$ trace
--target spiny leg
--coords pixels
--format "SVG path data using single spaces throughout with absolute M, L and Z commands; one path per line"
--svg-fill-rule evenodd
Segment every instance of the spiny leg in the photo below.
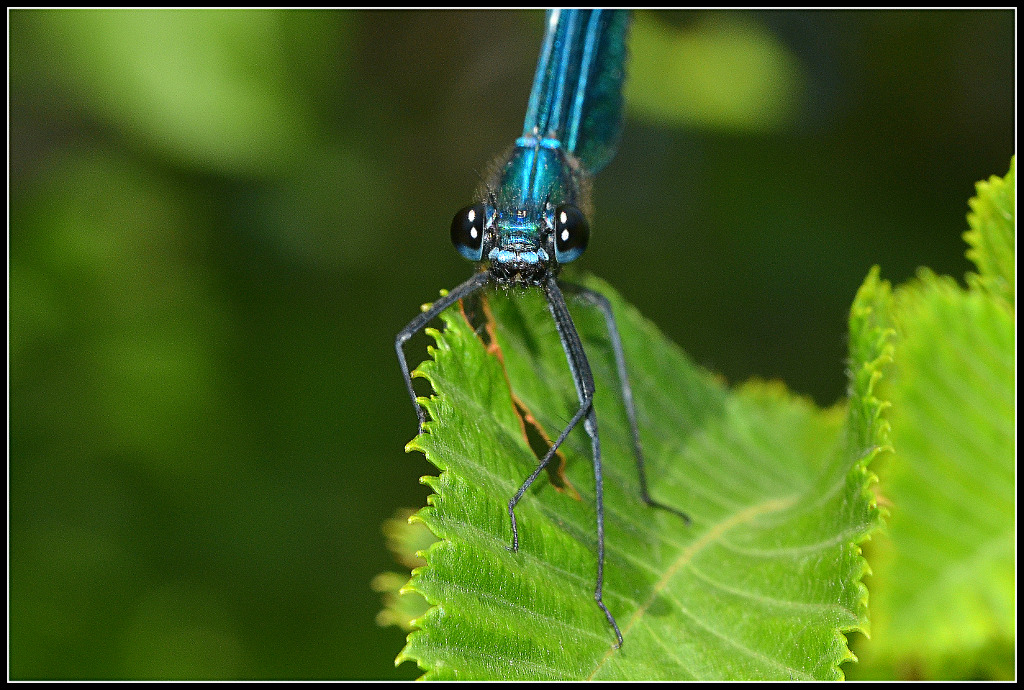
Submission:
M 419 405 L 413 385 L 411 374 L 404 352 L 404 343 L 427 325 L 430 321 L 455 302 L 471 294 L 490 281 L 490 276 L 485 272 L 479 272 L 459 285 L 435 302 L 425 311 L 416 316 L 396 337 L 395 348 L 403 373 L 408 391 L 418 418 L 419 426 L 419 433 L 423 433 L 424 425 L 426 421 L 426 411 Z
M 510 551 L 518 552 L 518 536 L 517 525 L 514 510 L 524 493 L 551 461 L 559 447 L 571 431 L 588 412 L 592 410 L 592 394 L 587 399 L 581 398 L 579 409 L 547 452 L 533 472 L 523 483 L 509 503 L 508 508 L 513 534 L 513 543 Z
M 581 411 L 586 409 L 584 427 L 591 440 L 595 481 L 595 501 L 597 532 L 597 575 L 594 599 L 613 629 L 617 639 L 616 648 L 621 647 L 623 640 L 620 630 L 613 616 L 603 601 L 604 532 L 603 485 L 600 444 L 596 416 L 592 404 L 595 386 L 591 369 L 578 334 L 556 280 L 552 275 L 544 285 L 545 295 L 563 346 L 581 405 Z M 571 426 L 562 433 L 566 436 Z
M 592 406 L 584 425 L 591 438 L 594 462 L 595 486 L 595 501 L 597 509 L 598 552 L 597 563 L 597 579 L 595 591 L 595 599 L 615 633 L 617 640 L 616 648 L 620 648 L 624 642 L 616 621 L 602 600 L 604 553 L 603 489 L 600 443 L 597 431 L 596 415 Z
M 566 290 L 600 309 L 604 315 L 611 342 L 619 377 L 622 394 L 630 426 L 635 458 L 638 470 L 641 498 L 647 505 L 670 512 L 680 517 L 688 526 L 691 522 L 690 517 L 684 512 L 653 499 L 649 494 L 643 452 L 639 434 L 633 397 L 626 367 L 624 352 L 611 305 L 605 296 L 593 290 L 573 284 L 564 283 Z

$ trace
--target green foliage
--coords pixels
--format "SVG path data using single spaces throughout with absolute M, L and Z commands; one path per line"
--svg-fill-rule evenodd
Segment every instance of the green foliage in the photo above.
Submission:
M 409 631 L 415 628 L 413 621 L 424 614 L 430 606 L 417 592 L 404 588 L 410 578 L 407 573 L 384 572 L 376 576 L 371 583 L 371 587 L 383 595 L 385 607 L 377 616 L 377 623 L 382 626 L 395 625 Z M 412 511 L 399 510 L 394 517 L 386 521 L 382 527 L 387 540 L 388 547 L 399 563 L 410 570 L 427 564 L 419 554 L 437 539 L 422 522 L 411 520 Z
M 894 290 L 872 269 L 851 306 L 847 407 L 819 410 L 775 384 L 752 382 L 731 390 L 694 365 L 606 286 L 593 278 L 586 283 L 610 296 L 620 322 L 655 496 L 694 515 L 691 528 L 640 503 L 624 413 L 602 318 L 583 308 L 573 310 L 598 383 L 596 401 L 605 459 L 607 546 L 605 601 L 619 619 L 626 642 L 620 651 L 592 598 L 595 549 L 589 447 L 581 432 L 566 440 L 567 472 L 582 502 L 539 479 L 519 508 L 521 551 L 509 553 L 508 499 L 537 462 L 515 413 L 508 386 L 552 437 L 578 405 L 556 334 L 539 295 L 491 296 L 505 371 L 456 309 L 442 315 L 447 326 L 419 373 L 433 384 L 428 432 L 410 443 L 443 471 L 425 479 L 435 493 L 412 521 L 424 524 L 440 539 L 421 552 L 425 560 L 402 591 L 421 594 L 433 607 L 418 619 L 399 660 L 416 660 L 430 678 L 694 679 L 729 678 L 837 678 L 842 662 L 859 677 L 1012 677 L 1015 633 L 1014 449 L 1014 161 L 1007 176 L 979 183 L 965 238 L 980 273 L 967 277 L 968 289 L 922 268 L 917 279 Z M 879 493 L 890 514 L 887 533 L 871 544 L 872 639 L 859 638 L 860 666 L 845 645 L 845 631 L 867 632 L 866 564 L 857 546 L 879 522 L 868 466 L 880 453 L 886 456 Z
M 868 279 L 878 304 L 876 322 L 896 330 L 893 365 L 886 372 L 880 395 L 889 405 L 895 454 L 882 471 L 882 490 L 892 509 L 887 532 L 870 554 L 875 574 L 871 579 L 873 639 L 857 648 L 865 666 L 855 671 L 864 677 L 947 678 L 995 677 L 1012 678 L 1015 631 L 1015 438 L 1014 181 L 1015 160 L 1007 176 L 978 183 L 978 196 L 971 200 L 970 231 L 964 235 L 980 274 L 968 277 L 969 290 L 923 269 L 917 279 L 892 291 L 873 274 Z
M 698 367 L 605 285 L 592 278 L 585 282 L 609 296 L 617 314 L 631 374 L 653 496 L 693 515 L 693 526 L 642 504 L 611 352 L 601 315 L 581 306 L 573 312 L 597 380 L 596 406 L 604 455 L 606 535 L 605 601 L 619 621 L 626 642 L 616 651 L 613 634 L 593 600 L 596 543 L 589 443 L 580 429 L 564 443 L 568 477 L 584 499 L 556 491 L 543 476 L 519 505 L 520 551 L 511 554 L 507 502 L 538 461 L 521 430 L 499 358 L 491 356 L 458 310 L 448 310 L 432 359 L 419 368 L 437 394 L 425 401 L 433 420 L 409 448 L 421 449 L 442 474 L 424 479 L 436 493 L 413 519 L 425 523 L 440 540 L 422 553 L 428 565 L 416 569 L 407 589 L 421 594 L 434 606 L 421 618 L 398 660 L 416 660 L 431 679 L 584 679 L 840 678 L 839 664 L 850 657 L 842 632 L 864 629 L 867 593 L 859 581 L 867 568 L 857 545 L 879 522 L 866 465 L 884 443 L 885 428 L 872 395 L 886 340 L 868 325 L 857 336 L 850 390 L 857 403 L 846 427 L 841 409 L 821 410 L 775 383 L 751 382 L 732 391 Z M 489 295 L 505 365 L 519 399 L 553 437 L 578 406 L 566 363 L 542 296 L 533 292 L 515 296 Z
M 292 73 L 301 68 L 306 79 L 318 79 L 319 68 L 308 64 L 294 65 L 286 48 L 295 33 L 309 33 L 329 42 L 326 25 L 307 13 L 285 14 L 231 10 L 147 10 L 126 12 L 116 9 L 89 9 L 77 11 L 46 10 L 26 12 L 19 16 L 26 39 L 45 48 L 45 55 L 64 68 L 51 78 L 88 104 L 103 120 L 123 128 L 132 137 L 181 162 L 226 173 L 257 174 L 296 168 L 314 149 L 317 135 L 311 114 L 305 108 Z M 45 63 L 31 66 L 38 73 L 53 70 Z
M 797 57 L 768 29 L 740 13 L 722 13 L 698 16 L 697 21 L 681 30 L 647 12 L 636 12 L 631 30 L 629 76 L 625 84 L 627 106 L 632 114 L 653 122 L 724 131 L 766 132 L 780 129 L 796 117 L 807 79 Z
M 386 566 L 378 525 L 399 505 L 423 505 L 425 460 L 398 452 L 414 425 L 389 341 L 426 294 L 425 281 L 452 286 L 466 270 L 444 237 L 453 210 L 468 202 L 480 168 L 518 133 L 542 30 L 542 13 L 13 9 L 9 14 L 9 404 L 9 674 L 14 679 L 406 678 L 418 673 L 413 663 L 391 668 L 405 633 L 373 626 L 379 596 L 365 585 Z M 955 266 L 962 252 L 958 238 L 934 233 L 960 201 L 964 170 L 997 170 L 1015 140 L 1015 12 L 744 13 L 761 35 L 818 37 L 791 54 L 808 81 L 799 126 L 743 137 L 744 125 L 634 107 L 617 160 L 597 179 L 598 218 L 585 265 L 643 304 L 643 311 L 693 355 L 738 381 L 764 371 L 827 403 L 840 393 L 841 313 L 867 268 L 884 246 L 887 275 L 903 274 L 912 265 Z M 738 17 L 700 11 L 646 18 L 686 34 Z M 689 66 L 716 75 L 711 87 L 726 90 L 759 63 L 731 68 L 702 57 Z M 658 83 L 668 59 L 631 62 L 627 83 Z M 836 74 L 857 73 L 857 99 L 837 103 Z M 704 101 L 675 101 L 689 112 Z
M 969 281 L 977 280 L 984 288 L 1014 304 L 1015 264 L 1015 156 L 1005 178 L 994 176 L 977 184 L 977 196 L 970 200 L 971 213 L 967 216 L 971 229 L 964 233 L 964 239 L 971 247 L 966 254 L 979 268 L 979 276 L 969 276 Z

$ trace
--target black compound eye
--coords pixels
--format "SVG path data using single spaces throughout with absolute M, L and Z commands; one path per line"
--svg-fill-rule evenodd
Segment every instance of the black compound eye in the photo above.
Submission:
M 484 204 L 476 204 L 462 209 L 455 214 L 451 227 L 451 240 L 456 249 L 466 258 L 475 261 L 480 261 L 482 257 L 482 251 L 486 210 Z
M 555 258 L 558 263 L 568 263 L 579 257 L 586 248 L 589 240 L 589 225 L 583 213 L 575 206 L 571 204 L 560 204 L 555 211 Z

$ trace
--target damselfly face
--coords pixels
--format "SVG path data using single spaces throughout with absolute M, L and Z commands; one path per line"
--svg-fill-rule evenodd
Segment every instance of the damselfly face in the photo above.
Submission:
M 488 201 L 463 208 L 454 217 L 451 228 L 451 240 L 460 254 L 473 261 L 487 262 L 487 271 L 497 283 L 509 285 L 540 285 L 549 275 L 557 275 L 560 265 L 573 261 L 583 253 L 589 241 L 589 225 L 583 211 L 576 205 L 582 201 L 586 187 L 583 175 L 570 156 L 546 141 L 524 136 L 496 168 L 492 180 L 485 186 L 483 195 Z

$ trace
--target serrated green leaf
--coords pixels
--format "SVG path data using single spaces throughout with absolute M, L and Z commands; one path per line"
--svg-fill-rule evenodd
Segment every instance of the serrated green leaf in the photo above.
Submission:
M 371 582 L 371 588 L 383 595 L 383 609 L 377 614 L 377 623 L 382 626 L 395 625 L 406 630 L 414 630 L 414 621 L 429 609 L 429 605 L 421 595 L 406 588 L 409 578 L 407 570 L 405 574 L 390 572 L 379 573 Z M 388 548 L 398 563 L 410 570 L 427 564 L 421 554 L 438 540 L 414 514 L 413 510 L 399 509 L 393 518 L 386 520 L 382 527 Z
M 975 263 L 980 272 L 979 281 L 983 287 L 1014 304 L 1015 268 L 1015 168 L 1016 158 L 1013 156 L 1008 174 L 1003 178 L 995 176 L 976 184 L 977 196 L 969 200 L 971 211 L 967 217 L 971 229 L 964 233 L 964 239 L 970 246 L 966 256 Z
M 887 533 L 872 548 L 872 641 L 857 647 L 865 666 L 855 672 L 863 677 L 945 678 L 1012 677 L 1015 634 L 1015 353 L 1013 266 L 1006 264 L 1007 241 L 1012 260 L 1014 218 L 1012 196 L 1014 165 L 1007 179 L 979 183 L 979 197 L 972 201 L 972 230 L 966 234 L 982 276 L 967 290 L 926 270 L 888 296 L 888 285 L 882 286 L 878 320 L 896 329 L 893 363 L 880 384 L 879 397 L 888 403 L 894 454 L 882 474 L 881 489 L 892 508 Z
M 617 618 L 626 641 L 621 649 L 593 598 L 596 542 L 590 448 L 581 429 L 566 439 L 567 473 L 583 500 L 555 491 L 543 474 L 519 504 L 520 551 L 511 554 L 507 502 L 538 461 L 522 433 L 499 360 L 490 354 L 457 310 L 448 310 L 432 359 L 419 368 L 437 393 L 425 402 L 433 420 L 412 444 L 443 472 L 426 480 L 435 492 L 418 516 L 439 538 L 408 585 L 434 605 L 420 620 L 398 660 L 415 660 L 431 679 L 525 679 L 840 678 L 839 664 L 850 657 L 843 632 L 866 626 L 866 591 L 859 581 L 867 567 L 856 545 L 878 524 L 866 464 L 879 448 L 878 414 L 867 401 L 854 418 L 855 431 L 844 430 L 842 409 L 821 410 L 775 383 L 749 383 L 733 391 L 699 368 L 606 286 L 591 278 L 585 284 L 608 295 L 614 305 L 630 369 L 653 496 L 691 514 L 693 525 L 641 503 L 627 423 L 602 316 L 581 305 L 571 307 L 597 381 L 596 408 L 604 456 L 606 537 L 605 602 Z M 515 295 L 489 294 L 502 354 L 517 395 L 554 437 L 578 407 L 564 355 L 541 295 L 529 292 Z M 866 336 L 852 365 L 851 389 L 861 398 L 871 395 L 881 340 Z

